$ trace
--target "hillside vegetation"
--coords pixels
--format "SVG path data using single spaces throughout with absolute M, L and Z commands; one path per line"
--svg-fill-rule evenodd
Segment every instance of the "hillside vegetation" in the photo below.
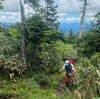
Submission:
M 66 35 L 58 30 L 59 24 L 58 20 L 57 19 L 58 17 L 56 9 L 59 6 L 53 6 L 54 2 L 51 0 L 47 0 L 46 4 L 48 8 L 44 9 L 41 5 L 40 7 L 38 0 L 25 0 L 25 3 L 30 4 L 34 11 L 34 14 L 33 14 L 27 18 L 26 19 L 24 24 L 24 22 L 13 25 L 6 29 L 1 27 L 0 28 L 0 99 L 100 99 L 100 12 L 96 14 L 95 26 L 93 23 L 93 28 L 88 31 L 83 33 L 84 34 L 82 38 L 83 39 L 78 39 L 78 35 L 74 35 L 72 29 L 68 35 Z M 65 71 L 61 73 L 59 71 L 62 67 L 66 59 L 71 59 L 75 61 L 75 64 L 76 72 L 73 78 L 74 82 L 70 87 L 71 88 L 66 88 L 65 83 L 65 77 L 66 71 Z M 46 11 L 45 13 L 45 9 L 49 9 Z

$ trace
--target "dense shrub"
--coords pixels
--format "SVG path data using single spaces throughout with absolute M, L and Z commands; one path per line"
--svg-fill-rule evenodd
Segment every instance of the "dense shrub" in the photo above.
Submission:
M 36 73 L 38 74 L 34 75 L 34 80 L 39 84 L 41 88 L 45 88 L 43 89 L 49 88 L 50 84 L 50 80 L 49 76 L 44 73 Z
M 12 76 L 16 76 L 21 75 L 22 76 L 24 71 L 27 69 L 24 67 L 23 67 L 20 56 L 16 54 L 17 55 L 10 56 L 9 58 L 7 57 L 1 58 L 0 56 L 0 63 L 1 75 L 7 75 L 11 76 L 12 79 Z
M 81 52 L 84 56 L 88 56 L 89 57 L 96 52 L 99 52 L 100 50 L 100 28 L 95 28 L 97 29 L 92 29 L 92 30 L 84 34 L 83 41 L 81 44 Z
M 68 44 L 61 42 L 63 41 L 58 41 L 54 42 L 50 43 L 52 44 L 45 43 L 41 43 L 41 45 L 38 45 L 35 49 L 34 47 L 35 45 L 34 44 L 30 44 L 28 47 L 28 54 L 27 52 L 28 56 L 27 54 L 28 61 L 31 66 L 33 70 L 46 70 L 44 71 L 53 73 L 59 70 L 59 67 L 60 69 L 62 65 L 63 66 L 64 61 L 67 59 L 75 59 L 76 57 L 76 50 L 73 49 L 72 45 L 66 45 Z
M 58 49 L 60 45 L 58 45 L 55 43 L 56 44 L 52 43 L 53 44 L 43 43 L 45 44 L 40 44 L 42 45 L 38 46 L 40 48 L 35 49 L 33 48 L 29 48 L 28 55 L 29 60 L 28 58 L 29 61 L 27 61 L 31 63 L 30 64 L 34 71 L 35 70 L 44 70 L 48 72 L 49 71 L 53 71 L 51 72 L 58 70 L 62 63 L 62 52 L 61 52 L 58 50 L 56 49 Z M 54 70 L 52 69 L 55 68 Z
M 92 57 L 91 55 L 91 62 L 93 65 L 95 67 L 100 69 L 100 52 L 97 52 L 99 53 L 95 53 Z
M 4 32 L 0 33 L 0 71 L 1 75 L 12 75 L 10 76 L 14 75 L 12 76 L 17 75 L 22 75 L 23 72 L 26 68 L 23 67 L 21 61 L 21 56 L 19 52 L 21 51 L 19 51 L 20 49 L 19 44 L 20 46 L 20 42 L 19 38 L 18 38 L 14 36 L 13 38 L 13 35 L 14 31 L 11 32 L 11 31 L 12 30 L 8 31 L 12 33 L 12 36 L 11 34 L 6 32 L 6 33 Z
M 75 84 L 77 85 L 77 88 L 74 89 L 80 93 L 82 98 L 85 99 L 90 99 L 91 97 L 91 99 L 97 96 L 97 97 L 100 96 L 100 82 L 99 84 L 100 80 L 100 72 L 99 74 L 100 70 L 100 67 L 99 69 L 94 66 L 96 65 L 94 65 L 90 62 L 92 61 L 87 58 L 83 58 L 81 61 L 82 63 L 77 65 L 76 70 L 77 68 L 76 80 Z

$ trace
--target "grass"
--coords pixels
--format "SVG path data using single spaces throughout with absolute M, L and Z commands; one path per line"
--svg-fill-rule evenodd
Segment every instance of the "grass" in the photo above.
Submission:
M 69 90 L 64 87 L 66 86 L 61 86 L 65 83 L 61 82 L 65 79 L 61 78 L 63 79 L 60 79 L 60 83 L 59 85 L 58 81 L 57 82 L 52 80 L 50 84 L 50 87 L 46 89 L 41 88 L 39 84 L 36 83 L 38 82 L 35 82 L 33 77 L 29 78 L 16 78 L 12 80 L 3 80 L 3 78 L 0 82 L 0 99 L 82 99 L 78 97 L 80 97 L 80 93 L 82 95 L 84 94 L 85 96 L 85 90 L 86 92 L 90 90 L 90 92 L 92 92 L 92 89 L 85 89 L 86 87 L 85 87 L 80 91 L 79 87 L 81 88 L 79 85 L 78 88 L 75 90 L 69 91 Z M 87 83 L 85 83 L 83 84 L 81 82 L 81 86 L 84 86 L 84 84 L 86 84 L 86 86 L 89 87 Z M 54 77 L 56 76 L 52 76 L 51 75 L 52 79 L 59 80 L 56 78 Z M 59 76 L 63 76 L 65 74 L 63 73 Z M 89 99 L 88 96 L 87 98 L 83 98 L 85 99 Z M 95 99 L 99 99 L 97 96 Z M 91 94 L 91 93 L 87 93 L 90 94 Z M 91 99 L 93 99 L 92 97 Z
M 42 73 L 41 74 L 31 73 L 31 76 L 29 77 L 15 78 L 11 80 L 9 80 L 1 78 L 0 81 L 0 99 L 100 99 L 100 70 L 99 68 L 95 68 L 87 59 L 85 61 L 85 59 L 80 62 L 81 63 L 76 65 L 77 72 L 75 76 L 75 83 L 74 83 L 76 87 L 71 90 L 69 90 L 65 87 L 64 83 L 65 79 L 65 72 L 64 72 L 60 74 L 53 74 L 48 76 L 50 77 L 47 77 L 47 75 Z M 40 84 L 42 81 L 45 82 L 45 81 L 47 82 L 42 84 L 48 84 L 48 86 L 46 86 L 46 88 L 40 86 Z M 41 77 L 38 79 L 36 78 Z M 49 81 L 48 79 L 49 78 Z
M 13 98 L 14 96 L 14 99 L 57 99 L 56 92 L 57 91 L 53 88 L 45 89 L 41 89 L 39 85 L 35 82 L 33 78 L 16 78 L 12 80 L 3 80 L 3 78 L 0 82 L 0 97 L 6 97 L 6 99 L 10 99 L 11 97 Z
M 63 88 L 59 87 L 59 80 L 58 82 L 59 75 L 58 77 L 55 73 L 54 75 L 51 75 L 51 81 L 49 87 L 44 89 L 40 87 L 40 85 L 34 80 L 34 76 L 29 78 L 25 77 L 26 78 L 22 77 L 24 78 L 14 78 L 13 80 L 1 79 L 0 84 L 0 99 L 67 99 L 65 98 L 70 99 L 72 99 L 73 95 L 73 93 L 69 94 L 69 93 L 65 87 L 63 85 Z M 59 76 L 63 76 L 65 74 L 63 73 Z M 61 84 L 63 83 L 61 82 L 60 82 Z

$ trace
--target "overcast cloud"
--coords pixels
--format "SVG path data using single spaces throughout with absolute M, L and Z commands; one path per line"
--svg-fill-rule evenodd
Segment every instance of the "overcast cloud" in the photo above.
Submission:
M 59 21 L 62 22 L 79 22 L 80 20 L 80 16 L 81 8 L 83 7 L 83 3 L 81 2 L 78 1 L 80 0 L 55 0 L 55 4 L 58 5 L 58 9 L 57 10 L 59 17 Z M 20 21 L 20 7 L 19 0 L 5 0 L 3 4 L 4 8 L 3 10 L 0 10 L 0 22 L 13 22 Z M 90 21 L 91 20 L 92 20 L 94 15 L 98 12 L 100 11 L 100 4 L 99 0 L 88 0 L 88 3 L 90 3 L 88 7 L 87 6 L 86 20 Z M 33 10 L 27 5 L 23 6 L 25 7 L 25 11 L 26 15 L 31 12 L 33 12 Z M 40 0 L 42 6 L 43 4 L 44 6 L 44 0 Z M 75 16 L 70 16 L 70 14 L 75 14 Z

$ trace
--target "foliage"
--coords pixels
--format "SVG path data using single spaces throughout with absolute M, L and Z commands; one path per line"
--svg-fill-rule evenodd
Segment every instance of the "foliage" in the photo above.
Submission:
M 62 55 L 61 57 L 62 52 L 57 50 L 60 46 L 61 45 L 56 42 L 62 41 L 66 40 L 65 39 L 63 34 L 58 31 L 57 30 L 48 28 L 48 23 L 43 21 L 41 17 L 37 16 L 34 16 L 28 20 L 27 21 L 28 26 L 27 29 L 28 27 L 27 39 L 28 43 L 27 44 L 27 58 L 28 62 L 31 66 L 33 69 L 37 70 L 56 71 L 62 63 Z
M 43 88 L 48 88 L 50 83 L 50 80 L 49 76 L 45 75 L 45 73 L 38 73 L 34 76 L 34 80 Z
M 77 71 L 78 73 L 76 77 L 77 77 L 76 82 L 77 88 L 75 90 L 79 92 L 80 92 L 82 98 L 88 99 L 91 98 L 91 99 L 95 97 L 95 96 L 99 96 L 100 94 L 100 89 L 99 91 L 100 87 L 100 83 L 99 85 L 100 79 L 99 80 L 100 74 L 97 73 L 100 71 L 100 67 L 99 69 L 94 67 L 96 66 L 92 64 L 89 59 L 85 58 L 84 58 L 80 61 L 83 63 L 78 65 L 80 66 L 77 66 Z
M 28 94 L 33 94 L 31 93 L 37 94 L 38 91 L 39 93 L 39 87 L 34 81 L 33 83 L 33 79 L 26 79 L 28 80 L 18 78 L 13 80 L 8 81 L 6 80 L 2 80 L 0 83 L 0 96 L 8 97 L 12 98 L 11 97 L 15 99 L 24 99 L 22 98 L 27 99 L 29 99 L 27 98 L 31 96 Z M 21 80 L 17 80 L 19 79 L 20 79 Z
M 15 99 L 22 99 L 20 98 L 28 99 L 33 98 L 38 98 L 40 99 L 42 97 L 46 99 L 66 99 L 66 96 L 69 99 L 81 99 L 79 98 L 87 99 L 91 99 L 95 97 L 100 97 L 100 78 L 99 78 L 100 76 L 99 69 L 92 65 L 92 61 L 86 58 L 85 58 L 80 61 L 80 65 L 79 63 L 76 65 L 77 73 L 75 77 L 76 78 L 76 82 L 74 83 L 76 86 L 74 90 L 74 87 L 72 91 L 71 91 L 61 86 L 63 86 L 64 82 L 64 79 L 63 79 L 61 79 L 65 77 L 65 74 L 61 75 L 57 73 L 58 74 L 48 75 L 50 76 L 45 75 L 46 73 L 42 72 L 44 73 L 39 72 L 36 74 L 35 72 L 31 78 L 16 78 L 13 80 L 8 81 L 6 80 L 1 80 L 0 83 L 0 95 L 7 97 L 7 96 L 11 97 Z M 49 83 L 50 84 L 43 84 L 44 86 L 47 85 L 49 86 L 49 90 L 48 87 L 46 90 L 43 86 L 41 90 L 41 85 L 40 83 L 45 81 Z M 97 53 L 97 55 L 96 58 L 98 55 Z M 39 82 L 39 86 L 38 84 Z
M 92 30 L 84 35 L 82 44 L 81 45 L 81 49 L 82 47 L 81 51 L 83 54 L 89 56 L 96 52 L 99 52 L 100 50 L 100 29 L 97 28 L 97 29 Z M 87 46 L 88 46 L 88 47 L 87 48 Z
M 8 55 L 8 56 L 12 55 L 18 51 L 19 49 L 20 40 L 19 42 L 18 40 L 20 39 L 16 39 L 11 36 L 12 35 L 8 35 L 5 33 L 1 32 L 0 35 L 0 47 L 1 47 L 0 51 L 0 55 Z
M 39 46 L 38 47 L 36 50 L 32 50 L 35 48 L 32 48 L 31 52 L 27 54 L 30 56 L 29 58 L 32 68 L 35 69 L 36 67 L 36 70 L 46 70 L 47 72 L 50 71 L 52 72 L 58 70 L 59 69 L 59 65 L 60 67 L 62 63 L 62 55 L 61 54 L 63 53 L 59 52 L 59 46 L 61 46 L 56 44 L 58 43 L 53 44 L 55 43 L 50 44 L 46 43 L 44 43 Z
M 0 26 L 0 32 L 3 32 L 3 29 L 1 25 Z
M 62 87 L 62 84 L 64 84 L 64 79 L 65 75 L 64 73 L 60 75 L 58 73 L 59 69 L 63 66 L 64 61 L 67 59 L 71 59 L 75 60 L 77 55 L 76 51 L 77 50 L 73 48 L 73 44 L 75 44 L 77 39 L 74 36 L 72 30 L 71 30 L 69 35 L 68 38 L 62 33 L 57 30 L 57 14 L 56 10 L 57 6 L 54 6 L 54 0 L 46 0 L 47 7 L 47 11 L 46 13 L 44 10 L 39 4 L 39 0 L 24 0 L 25 2 L 26 3 L 30 5 L 36 12 L 35 13 L 32 17 L 28 17 L 25 24 L 25 33 L 27 61 L 28 64 L 27 69 L 27 73 L 25 66 L 24 68 L 21 61 L 20 44 L 21 40 L 21 36 L 20 29 L 21 25 L 22 24 L 18 23 L 5 31 L 4 32 L 2 28 L 0 28 L 0 76 L 10 75 L 11 79 L 13 75 L 14 76 L 23 75 L 23 73 L 28 74 L 21 78 L 14 78 L 10 80 L 8 80 L 4 78 L 0 79 L 0 98 L 4 98 L 25 99 L 58 99 L 67 99 L 65 98 L 72 99 L 77 99 L 80 97 L 83 99 L 91 99 L 95 97 L 100 97 L 100 30 L 99 23 L 100 23 L 99 19 L 100 13 L 98 13 L 95 17 L 97 18 L 96 22 L 97 22 L 96 26 L 85 34 L 81 43 L 81 50 L 82 54 L 86 57 L 91 57 L 90 59 L 86 58 L 80 59 L 80 63 L 76 64 L 77 73 L 75 77 L 75 90 L 73 87 L 72 91 L 71 91 L 64 87 Z M 41 15 L 45 12 L 46 16 L 46 21 L 44 21 L 43 15 Z M 0 8 L 1 6 L 1 0 L 0 1 Z M 32 73 L 34 69 L 35 73 Z M 44 12 L 42 13 L 40 13 L 42 11 Z
M 96 23 L 95 25 L 96 29 L 97 27 L 100 28 L 100 12 L 98 12 L 95 16 Z
M 39 8 L 39 0 L 24 0 L 25 5 L 26 3 L 35 10 L 37 9 L 38 6 Z
M 71 28 L 69 35 L 68 36 L 68 43 L 71 44 L 75 44 L 76 42 L 75 41 L 75 37 Z
M 67 44 L 66 47 L 66 51 L 64 51 L 68 54 L 64 57 L 67 59 L 71 59 L 76 60 L 77 58 L 77 54 L 76 49 L 73 48 L 73 45 L 69 44 Z
M 54 0 L 45 0 L 46 5 L 45 12 L 45 20 L 50 23 L 50 27 L 53 28 L 57 29 L 59 24 L 59 22 L 57 20 L 58 16 L 57 13 L 57 9 L 58 5 L 54 6 Z
M 44 99 L 56 99 L 57 97 L 55 93 L 55 89 L 51 88 L 48 89 L 50 90 L 46 89 L 40 89 L 39 85 L 34 81 L 34 78 L 16 78 L 13 80 L 9 80 L 11 81 L 5 80 L 1 80 L 0 83 L 0 97 L 1 95 L 3 99 L 4 97 L 7 98 L 7 97 L 17 99 L 40 99 L 42 97 Z
M 27 68 L 24 68 L 22 67 L 20 51 L 20 43 L 19 36 L 15 35 L 17 34 L 17 31 L 15 29 L 11 29 L 9 30 L 5 33 L 6 32 L 1 32 L 0 35 L 0 49 L 1 47 L 0 52 L 0 62 L 1 74 L 4 75 L 11 75 L 13 72 L 13 77 L 15 73 L 16 76 L 17 75 L 22 75 L 23 71 Z
M 8 58 L 8 57 L 6 58 L 6 57 L 2 58 L 0 57 L 1 62 L 0 62 L 0 68 L 2 68 L 2 70 L 3 72 L 2 72 L 2 75 L 9 75 L 9 76 L 11 75 L 12 76 L 13 73 L 13 76 L 18 76 L 18 75 L 21 75 L 22 76 L 24 71 L 25 71 L 26 68 L 23 67 L 21 61 L 20 57 L 18 55 L 14 55 Z M 11 78 L 12 78 L 12 77 Z
M 73 50 L 73 47 L 70 45 L 65 44 L 61 41 L 59 41 L 53 42 L 53 41 L 49 44 L 50 43 L 45 43 L 48 41 L 45 41 L 46 39 L 46 36 L 44 41 L 46 42 L 40 42 L 42 43 L 39 45 L 38 46 L 31 43 L 31 45 L 27 47 L 29 48 L 28 53 L 28 57 L 29 55 L 28 59 L 30 63 L 31 67 L 32 65 L 33 71 L 34 69 L 37 70 L 46 70 L 48 73 L 48 71 L 53 73 L 54 72 L 59 70 L 60 66 L 64 65 L 63 64 L 63 60 L 66 61 L 63 59 L 76 59 L 76 50 Z
M 20 39 L 21 38 L 21 34 L 19 30 L 18 32 L 17 26 L 16 29 L 14 25 L 13 27 L 9 28 L 5 34 L 8 36 L 11 36 L 12 38 L 16 40 L 16 39 Z
M 91 63 L 92 63 L 94 67 L 99 68 L 100 68 L 100 51 L 99 53 L 95 53 L 91 58 Z
M 5 0 L 0 0 L 0 9 L 3 9 L 2 2 L 3 1 Z

